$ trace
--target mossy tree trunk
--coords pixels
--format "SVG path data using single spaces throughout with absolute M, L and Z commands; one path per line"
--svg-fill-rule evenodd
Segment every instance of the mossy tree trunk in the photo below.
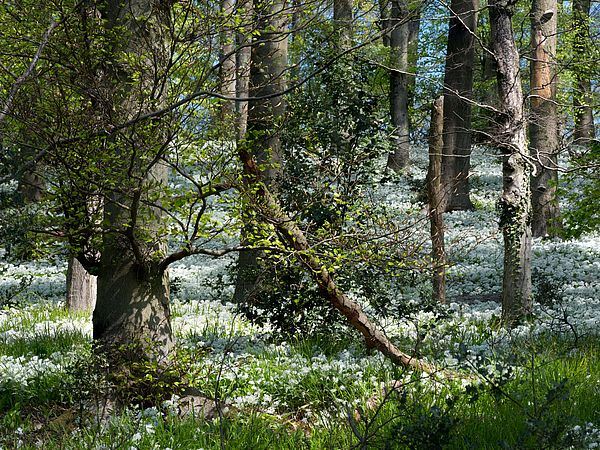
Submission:
M 531 313 L 531 240 L 530 163 L 527 159 L 526 121 L 524 116 L 518 52 L 515 43 L 512 26 L 513 10 L 516 2 L 511 0 L 494 0 L 489 3 L 490 18 L 493 48 L 497 64 L 497 82 L 500 101 L 499 129 L 496 137 L 498 147 L 503 151 L 503 192 L 499 201 L 500 223 L 504 240 L 504 268 L 502 302 L 502 317 L 505 324 L 511 326 Z

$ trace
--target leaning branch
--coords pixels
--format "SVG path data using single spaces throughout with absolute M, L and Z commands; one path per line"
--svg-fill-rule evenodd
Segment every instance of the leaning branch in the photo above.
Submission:
M 283 210 L 278 202 L 260 179 L 260 173 L 257 165 L 251 154 L 242 147 L 239 151 L 239 155 L 244 167 L 244 172 L 254 189 L 258 207 L 274 226 L 286 245 L 291 249 L 299 260 L 310 272 L 324 297 L 347 319 L 349 323 L 363 335 L 368 346 L 376 349 L 389 358 L 396 364 L 433 374 L 436 370 L 436 367 L 399 350 L 369 318 L 362 309 L 360 305 L 352 300 L 337 286 L 332 273 L 328 270 L 310 250 L 309 244 L 304 233 L 299 227 Z

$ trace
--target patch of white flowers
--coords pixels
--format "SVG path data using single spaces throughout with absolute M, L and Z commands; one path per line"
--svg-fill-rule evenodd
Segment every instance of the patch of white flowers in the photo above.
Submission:
M 537 321 L 508 332 L 490 330 L 487 336 L 481 337 L 481 328 L 501 314 L 499 300 L 502 278 L 502 239 L 494 209 L 501 185 L 500 164 L 494 156 L 475 152 L 473 159 L 473 199 L 479 208 L 473 212 L 456 212 L 445 215 L 447 247 L 451 265 L 448 274 L 448 318 L 438 322 L 434 313 L 421 312 L 409 321 L 391 317 L 378 320 L 388 335 L 407 337 L 444 348 L 441 364 L 452 367 L 460 365 L 458 354 L 464 350 L 466 361 L 476 364 L 483 355 L 486 370 L 495 376 L 505 376 L 509 367 L 494 365 L 493 354 L 514 337 L 532 335 L 569 326 L 583 333 L 598 330 L 600 318 L 600 234 L 589 235 L 582 239 L 569 241 L 534 240 L 532 264 L 535 275 L 554 282 L 562 301 L 536 306 Z M 345 390 L 373 392 L 381 381 L 374 374 L 387 364 L 378 354 L 367 356 L 349 349 L 332 356 L 325 356 L 318 349 L 306 356 L 295 353 L 289 343 L 272 344 L 269 340 L 271 329 L 251 324 L 237 313 L 234 304 L 224 301 L 232 297 L 232 283 L 226 268 L 234 261 L 234 255 L 222 258 L 193 257 L 180 261 L 169 270 L 174 287 L 172 296 L 173 326 L 182 347 L 207 348 L 207 357 L 197 364 L 211 367 L 220 374 L 220 381 L 232 387 L 228 401 L 240 408 L 256 408 L 272 414 L 291 404 L 305 409 L 305 418 L 311 415 L 311 406 L 303 403 L 304 390 L 320 386 L 328 390 L 327 397 L 343 403 Z M 23 279 L 31 276 L 31 283 L 18 299 L 30 302 L 30 306 L 0 310 L 0 343 L 6 345 L 19 340 L 32 340 L 39 336 L 52 336 L 62 332 L 79 332 L 91 340 L 90 318 L 72 317 L 54 319 L 38 305 L 53 302 L 48 308 L 61 307 L 65 291 L 64 280 L 66 269 L 63 262 L 32 262 L 19 266 L 3 264 L 0 292 L 18 288 Z M 72 353 L 56 353 L 47 358 L 35 356 L 0 356 L 0 385 L 23 389 L 38 378 L 60 374 L 78 356 L 75 348 Z M 378 188 L 380 197 L 399 213 L 424 214 L 414 203 L 414 193 L 405 186 L 388 183 Z M 600 432 L 592 423 L 572 429 L 591 448 L 600 447 Z M 133 435 L 132 442 L 139 442 L 153 431 L 152 413 L 138 417 L 145 424 Z M 415 240 L 426 241 L 427 228 L 415 230 Z M 23 319 L 36 308 L 39 319 L 34 324 Z M 416 301 L 419 292 L 408 290 L 401 295 Z M 370 313 L 367 300 L 350 293 L 354 300 L 362 302 Z M 461 330 L 461 350 L 452 330 Z M 413 178 L 424 179 L 424 170 L 414 170 Z M 434 327 L 437 332 L 422 334 L 424 327 Z M 323 415 L 319 420 L 327 422 L 329 416 Z

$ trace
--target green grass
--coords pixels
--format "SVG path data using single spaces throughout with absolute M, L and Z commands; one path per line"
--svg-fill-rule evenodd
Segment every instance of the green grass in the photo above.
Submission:
M 362 342 L 352 337 L 335 338 L 324 335 L 291 339 L 289 344 L 249 348 L 233 353 L 212 353 L 206 348 L 180 349 L 181 372 L 187 375 L 191 384 L 209 396 L 218 393 L 219 397 L 230 402 L 236 397 L 258 393 L 269 401 L 234 409 L 230 417 L 208 422 L 166 416 L 150 419 L 138 416 L 139 410 L 115 415 L 109 427 L 101 428 L 92 425 L 78 428 L 78 420 L 90 420 L 81 407 L 89 399 L 102 397 L 102 378 L 94 374 L 89 337 L 78 331 L 45 329 L 29 337 L 0 340 L 0 355 L 28 358 L 50 358 L 56 353 L 73 355 L 66 372 L 42 374 L 23 386 L 0 379 L 0 447 L 15 448 L 21 440 L 21 448 L 33 448 L 41 441 L 45 448 L 106 448 L 237 449 L 343 449 L 354 448 L 424 449 L 431 448 L 466 449 L 492 449 L 587 448 L 588 442 L 572 433 L 573 428 L 587 423 L 600 424 L 600 341 L 593 335 L 574 343 L 573 336 L 543 335 L 520 337 L 504 343 L 510 345 L 497 355 L 498 362 L 515 366 L 515 372 L 508 378 L 491 378 L 475 388 L 466 388 L 458 381 L 436 382 L 418 379 L 376 358 L 359 359 L 360 365 L 347 370 L 340 364 L 339 353 L 349 349 L 350 359 L 359 357 L 365 352 Z M 11 330 L 32 330 L 37 323 L 81 319 L 62 310 L 45 307 L 12 312 L 0 325 L 0 332 Z M 462 339 L 460 329 L 445 329 L 451 336 L 430 346 L 430 351 L 440 355 L 445 345 L 453 346 Z M 405 380 L 402 388 L 387 395 L 380 388 L 391 380 Z M 227 371 L 232 377 L 222 377 Z

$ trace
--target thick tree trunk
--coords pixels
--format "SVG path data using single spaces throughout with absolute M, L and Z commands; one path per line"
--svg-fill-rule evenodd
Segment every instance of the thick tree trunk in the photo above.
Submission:
M 285 1 L 261 1 L 255 0 L 254 5 L 254 12 L 258 34 L 252 45 L 250 72 L 250 96 L 256 99 L 249 102 L 246 137 L 238 144 L 240 148 L 250 148 L 261 169 L 263 179 L 272 187 L 276 187 L 281 169 L 281 152 L 277 121 L 282 118 L 285 111 L 285 102 L 282 96 L 269 97 L 282 91 L 286 88 L 285 74 L 287 63 L 287 37 L 285 33 L 286 20 L 285 9 Z M 250 297 L 255 293 L 259 283 L 259 251 L 247 251 L 240 253 L 238 260 L 238 271 L 233 301 L 239 303 Z M 257 225 L 250 211 L 246 211 L 245 223 L 241 235 L 241 242 L 245 244 L 251 243 L 249 236 L 258 232 Z
M 588 65 L 598 63 L 589 61 L 590 55 L 590 18 L 589 14 L 591 5 L 591 0 L 573 0 L 573 20 L 576 35 L 574 49 L 576 59 L 575 60 L 578 65 L 575 69 L 575 92 L 573 98 L 575 128 L 573 137 L 576 144 L 583 145 L 587 145 L 591 139 L 595 139 L 595 132 L 592 101 L 590 75 Z
M 133 359 L 143 358 L 165 362 L 173 348 L 174 342 L 170 319 L 168 277 L 166 273 L 158 271 L 156 265 L 138 264 L 125 246 L 115 243 L 115 245 L 107 245 L 103 253 L 101 269 L 98 278 L 98 294 L 96 307 L 93 314 L 93 338 L 107 351 L 114 349 L 122 350 Z
M 69 311 L 80 312 L 92 312 L 95 306 L 97 291 L 97 277 L 88 273 L 80 262 L 72 255 L 68 260 L 67 281 L 66 307 Z
M 165 253 L 167 243 L 159 234 L 164 214 L 157 208 L 150 206 L 157 200 L 151 200 L 155 191 L 167 182 L 167 171 L 164 165 L 157 163 L 145 174 L 137 172 L 144 180 L 140 190 L 111 196 L 105 200 L 104 223 L 109 224 L 112 231 L 104 234 L 97 284 L 97 300 L 93 315 L 93 338 L 105 351 L 120 348 L 130 353 L 129 357 L 165 362 L 173 349 L 174 341 L 170 320 L 169 287 L 168 273 L 159 269 L 159 264 Z
M 444 240 L 443 206 L 442 173 L 443 131 L 443 106 L 444 96 L 435 100 L 432 109 L 429 136 L 429 165 L 427 178 L 430 224 L 430 230 L 432 246 L 433 275 L 432 279 L 433 299 L 441 304 L 446 302 L 446 287 L 445 283 L 446 259 Z
M 511 326 L 531 313 L 531 237 L 530 218 L 531 213 L 529 173 L 531 168 L 526 158 L 527 152 L 526 129 L 523 111 L 523 97 L 519 72 L 519 58 L 514 39 L 511 20 L 513 14 L 514 2 L 505 0 L 491 0 L 489 4 L 493 49 L 497 63 L 497 79 L 501 110 L 501 114 L 498 120 L 500 126 L 497 145 L 503 150 L 503 193 L 499 201 L 500 213 L 500 224 L 504 240 L 504 267 L 502 309 L 502 317 L 505 324 Z
M 112 151 L 113 186 L 118 186 L 118 190 L 110 189 L 104 195 L 103 239 L 97 284 L 97 300 L 93 315 L 93 337 L 99 347 L 109 356 L 115 356 L 114 350 L 125 353 L 125 360 L 116 360 L 117 368 L 132 358 L 166 362 L 174 342 L 170 321 L 168 275 L 158 267 L 166 248 L 163 213 L 156 206 L 161 188 L 167 181 L 167 168 L 159 160 L 167 145 L 160 121 L 148 126 L 124 131 L 125 135 L 115 134 L 107 147 Z M 125 2 L 110 0 L 101 12 L 108 28 L 125 27 L 127 39 L 115 44 L 114 55 L 110 54 L 103 74 L 110 82 L 106 105 L 127 119 L 137 114 L 141 105 L 159 106 L 164 100 L 164 85 L 166 81 L 153 77 L 166 62 L 164 20 L 169 8 L 168 2 L 156 2 L 152 0 L 129 0 Z M 134 69 L 120 58 L 121 52 L 127 52 L 147 64 L 141 72 L 139 89 L 131 89 Z M 156 97 L 149 99 L 146 92 L 156 93 Z
M 443 183 L 445 192 L 444 206 L 447 211 L 458 210 L 468 210 L 473 208 L 469 195 L 469 177 L 472 134 L 471 127 L 471 105 L 473 81 L 474 47 L 474 35 L 477 23 L 478 0 L 452 0 L 450 7 L 451 11 L 449 26 L 447 52 L 444 83 L 444 115 Z
M 390 88 L 390 111 L 392 130 L 391 140 L 392 152 L 388 155 L 387 168 L 398 172 L 408 164 L 410 153 L 408 108 L 408 73 L 409 28 L 408 9 L 405 0 L 391 0 L 391 10 L 389 22 L 390 30 L 390 72 L 389 76 Z
M 531 179 L 532 201 L 532 233 L 534 237 L 540 237 L 557 234 L 560 227 L 560 215 L 557 198 L 558 173 L 556 169 L 558 164 L 559 140 L 559 127 L 556 98 L 556 75 L 553 64 L 556 53 L 557 13 L 557 0 L 534 0 L 531 13 L 531 42 L 532 54 L 530 67 L 531 105 L 530 128 L 530 153 L 535 162 L 535 172 Z

